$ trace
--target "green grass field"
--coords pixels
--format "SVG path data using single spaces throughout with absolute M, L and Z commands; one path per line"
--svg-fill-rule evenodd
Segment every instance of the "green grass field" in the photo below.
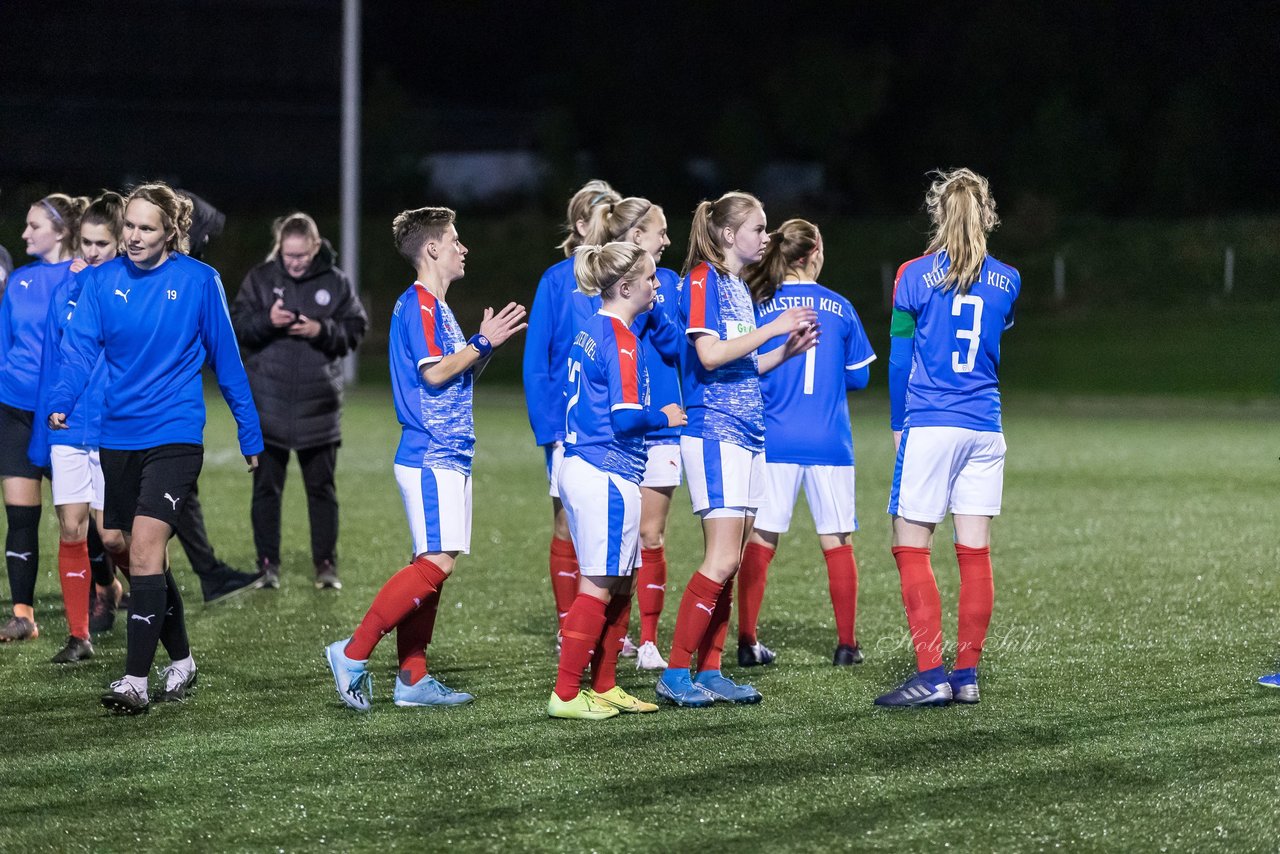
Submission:
M 185 589 L 201 683 L 195 700 L 130 720 L 105 716 L 96 696 L 123 668 L 123 631 L 99 638 L 97 659 L 67 670 L 48 664 L 65 631 L 53 567 L 57 529 L 46 513 L 38 609 L 41 639 L 0 649 L 0 848 L 126 850 L 408 849 L 669 850 L 726 843 L 753 850 L 873 849 L 1110 850 L 1272 849 L 1279 788 L 1280 692 L 1268 693 L 1252 680 L 1280 664 L 1277 404 L 1005 396 L 1009 452 L 1004 513 L 995 527 L 996 614 L 984 664 L 981 706 L 896 712 L 873 709 L 870 701 L 913 669 L 884 514 L 891 464 L 886 402 L 854 399 L 862 530 L 854 540 L 861 570 L 859 632 L 868 663 L 848 671 L 830 667 L 834 630 L 817 541 L 803 510 L 774 563 L 760 636 L 781 653 L 776 666 L 749 674 L 767 698 L 759 707 L 676 710 L 591 724 L 550 721 L 543 710 L 554 677 L 553 614 L 546 562 L 549 516 L 542 469 L 517 393 L 480 389 L 473 550 L 447 588 L 430 658 L 437 676 L 479 697 L 471 707 L 444 711 L 400 710 L 390 704 L 395 644 L 384 643 L 374 656 L 376 709 L 362 717 L 341 707 L 321 656 L 322 644 L 350 633 L 378 586 L 407 559 L 407 534 L 389 463 L 397 435 L 385 388 L 352 394 L 339 466 L 344 590 L 333 596 L 310 588 L 304 503 L 296 468 L 287 494 L 284 588 L 205 610 L 176 543 L 173 560 Z M 202 491 L 213 539 L 224 559 L 246 567 L 254 557 L 248 522 L 249 486 L 224 406 L 213 403 Z M 700 556 L 700 536 L 682 489 L 668 527 L 671 579 L 661 641 L 669 641 L 678 595 Z M 942 531 L 935 561 L 952 639 L 957 582 L 954 556 Z M 650 698 L 653 679 L 623 663 L 623 687 Z

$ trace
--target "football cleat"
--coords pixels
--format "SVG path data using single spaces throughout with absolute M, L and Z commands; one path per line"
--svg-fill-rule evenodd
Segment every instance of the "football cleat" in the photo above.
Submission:
M 197 671 L 194 665 L 188 670 L 182 669 L 171 664 L 162 671 L 164 689 L 156 691 L 152 699 L 156 702 L 183 702 L 195 687 L 197 683 Z
M 636 658 L 636 670 L 663 670 L 667 669 L 667 663 L 652 640 L 641 644 L 637 651 Z
M 350 638 L 334 642 L 325 648 L 326 659 L 334 677 L 337 691 L 343 702 L 349 707 L 358 711 L 368 711 L 371 704 L 372 678 L 366 667 L 368 661 L 360 661 L 348 658 L 343 652 Z
M 113 713 L 119 715 L 136 715 L 148 713 L 150 705 L 145 690 L 141 692 L 134 688 L 127 679 L 121 679 L 111 684 L 109 691 L 101 696 L 101 704 Z
M 586 691 L 587 696 L 598 703 L 612 707 L 623 713 L 650 713 L 658 711 L 658 705 L 644 701 L 627 693 L 619 686 L 615 685 L 611 690 L 604 692 Z
M 32 619 L 21 617 L 15 615 L 2 625 L 0 625 L 0 642 L 10 642 L 34 639 L 38 638 L 39 634 L 38 627 Z
M 621 649 L 619 655 L 623 658 L 632 658 L 637 656 L 638 648 L 632 641 L 629 634 L 622 639 Z
M 454 706 L 471 702 L 475 698 L 471 694 L 450 689 L 431 675 L 427 675 L 414 684 L 408 684 L 405 680 L 405 670 L 397 677 L 392 699 L 397 707 Z
M 1276 688 L 1280 688 L 1280 672 L 1279 672 L 1261 676 L 1257 681 L 1258 684 L 1265 687 Z
M 615 707 L 598 701 L 585 691 L 581 691 L 572 700 L 566 701 L 560 699 L 553 691 L 548 702 L 547 711 L 548 716 L 554 718 L 584 720 L 602 720 L 617 716 L 621 712 Z
M 771 664 L 776 659 L 776 654 L 758 641 L 753 643 L 739 643 L 737 653 L 738 663 L 740 667 L 762 666 Z
M 954 669 L 948 678 L 952 693 L 953 702 L 965 704 L 979 704 L 980 698 L 976 668 Z
M 763 698 L 759 691 L 749 684 L 739 684 L 726 677 L 718 670 L 709 670 L 698 673 L 693 683 L 718 701 L 736 704 L 755 704 L 761 702 Z
M 655 692 L 660 699 L 678 706 L 697 708 L 707 707 L 714 704 L 716 698 L 692 681 L 688 669 L 668 667 L 660 677 L 655 687 Z
M 69 635 L 63 647 L 51 660 L 51 663 L 60 664 L 72 663 L 94 657 L 94 650 L 90 641 Z
M 921 674 L 917 674 L 905 682 L 900 687 L 877 698 L 873 703 L 878 706 L 891 707 L 938 706 L 946 706 L 953 700 L 951 684 L 945 680 L 935 684 Z
M 849 666 L 863 663 L 864 657 L 859 645 L 855 644 L 851 645 L 841 644 L 836 647 L 833 658 L 833 666 Z

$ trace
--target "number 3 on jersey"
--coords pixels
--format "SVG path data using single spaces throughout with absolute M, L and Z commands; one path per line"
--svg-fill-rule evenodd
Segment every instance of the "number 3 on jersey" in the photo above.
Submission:
M 963 360 L 959 351 L 952 352 L 952 368 L 957 373 L 967 373 L 973 371 L 980 342 L 981 324 L 984 304 L 981 298 L 970 294 L 957 294 L 953 300 L 951 313 L 953 317 L 962 317 L 963 307 L 967 305 L 972 306 L 973 312 L 970 327 L 958 329 L 955 334 L 958 339 L 968 341 L 968 348 Z
M 575 360 L 570 360 L 567 379 L 567 383 L 574 384 L 574 392 L 567 402 L 566 411 L 566 429 L 565 444 L 576 444 L 577 435 L 575 430 L 570 430 L 569 426 L 572 422 L 572 413 L 580 398 L 581 363 Z

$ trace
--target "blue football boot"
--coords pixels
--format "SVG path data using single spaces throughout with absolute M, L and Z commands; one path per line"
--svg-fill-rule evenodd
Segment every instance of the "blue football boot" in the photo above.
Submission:
M 326 659 L 333 674 L 337 691 L 343 702 L 349 707 L 358 711 L 368 711 L 371 703 L 372 678 L 366 667 L 368 661 L 360 661 L 348 658 L 343 652 L 350 639 L 343 639 L 328 645 L 325 649 Z
M 474 699 L 471 694 L 450 689 L 431 675 L 427 675 L 412 685 L 405 683 L 403 670 L 396 680 L 393 696 L 394 704 L 401 707 L 454 706 L 469 703 Z
M 661 675 L 655 687 L 655 692 L 660 699 L 679 706 L 699 708 L 711 706 L 715 703 L 715 698 L 693 682 L 687 669 L 681 668 L 668 668 Z
M 694 685 L 705 691 L 718 701 L 740 704 L 755 704 L 761 702 L 763 698 L 759 691 L 749 684 L 738 684 L 726 677 L 718 669 L 699 672 L 694 680 Z
M 945 706 L 952 702 L 953 696 L 951 684 L 947 681 L 945 673 L 938 667 L 936 678 L 933 670 L 928 674 L 918 674 L 905 682 L 900 687 L 877 698 L 874 702 L 876 706 L 891 707 L 938 706 Z
M 1280 672 L 1279 672 L 1261 676 L 1257 681 L 1258 684 L 1265 687 L 1276 688 L 1280 688 Z
M 953 696 L 953 702 L 964 704 L 978 704 L 980 700 L 976 668 L 954 669 L 948 678 Z

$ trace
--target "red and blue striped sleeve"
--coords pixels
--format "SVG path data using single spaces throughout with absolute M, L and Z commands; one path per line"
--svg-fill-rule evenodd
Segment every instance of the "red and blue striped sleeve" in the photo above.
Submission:
M 437 299 L 424 287 L 416 285 L 417 309 L 421 332 L 417 334 L 406 328 L 406 340 L 409 344 L 415 363 L 419 367 L 440 361 L 444 356 L 443 324 L 439 316 L 440 308 Z
M 720 311 L 716 271 L 706 262 L 697 265 L 690 271 L 681 294 L 681 313 L 686 335 L 698 333 L 708 333 L 720 337 Z
M 603 348 L 604 367 L 608 378 L 610 410 L 627 409 L 643 409 L 643 403 L 640 399 L 640 385 L 639 368 L 641 356 L 637 338 L 621 321 L 615 318 L 609 318 L 611 339 Z

